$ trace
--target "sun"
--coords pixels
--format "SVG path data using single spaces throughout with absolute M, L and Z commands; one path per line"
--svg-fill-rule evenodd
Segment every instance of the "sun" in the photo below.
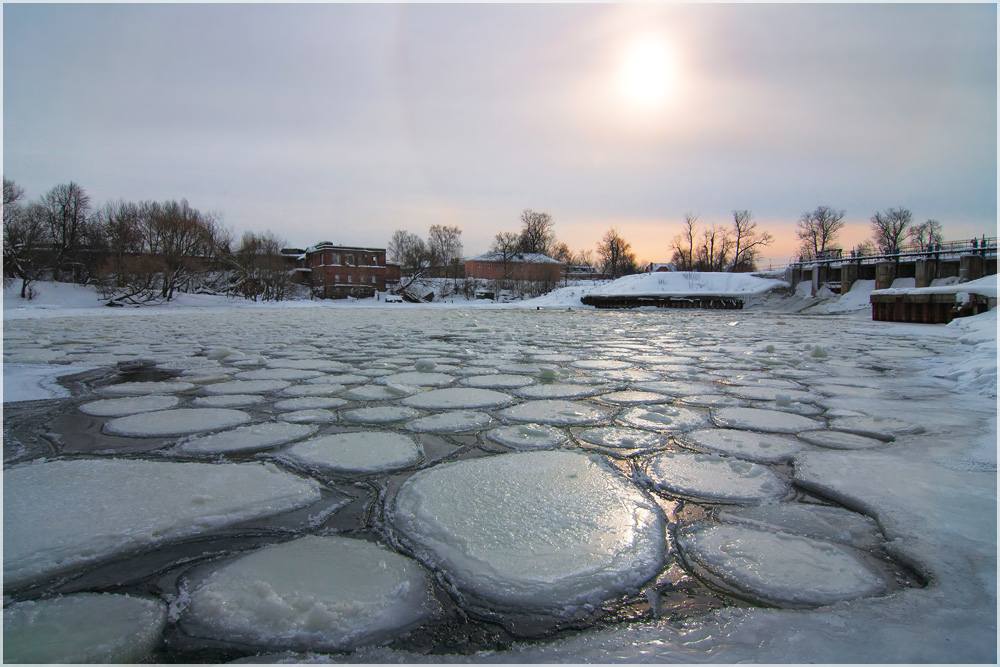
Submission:
M 675 83 L 675 72 L 674 61 L 668 45 L 663 39 L 654 37 L 643 37 L 634 40 L 627 46 L 623 54 L 619 71 L 619 87 L 623 99 L 631 106 L 643 109 L 653 109 L 661 107 L 670 99 Z

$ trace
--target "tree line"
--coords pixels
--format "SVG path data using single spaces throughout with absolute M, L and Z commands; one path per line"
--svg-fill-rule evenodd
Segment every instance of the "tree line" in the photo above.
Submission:
M 216 214 L 199 211 L 184 200 L 132 202 L 121 200 L 95 206 L 84 189 L 74 182 L 57 185 L 34 201 L 25 201 L 23 188 L 5 177 L 3 181 L 3 249 L 5 286 L 19 280 L 21 298 L 32 298 L 32 282 L 45 279 L 95 285 L 111 306 L 171 300 L 179 293 L 197 291 L 238 296 L 254 300 L 280 300 L 289 297 L 293 285 L 280 253 L 285 241 L 269 230 L 263 233 L 245 232 L 237 243 L 231 230 L 223 225 Z
M 761 250 L 775 240 L 769 232 L 758 229 L 758 223 L 749 209 L 732 211 L 733 221 L 731 226 L 720 226 L 713 223 L 710 227 L 699 228 L 697 224 L 699 215 L 691 213 L 685 213 L 683 231 L 673 239 L 671 246 L 672 252 L 671 261 L 679 271 L 742 272 L 755 271 Z
M 930 218 L 922 223 L 914 223 L 912 212 L 904 207 L 890 207 L 871 216 L 870 221 L 871 237 L 853 248 L 852 253 L 856 256 L 897 253 L 909 243 L 917 251 L 929 250 L 943 243 L 942 223 Z M 845 210 L 820 205 L 812 211 L 803 213 L 797 223 L 797 234 L 800 241 L 800 259 L 807 260 L 819 257 L 826 251 L 835 247 L 837 235 L 844 227 Z

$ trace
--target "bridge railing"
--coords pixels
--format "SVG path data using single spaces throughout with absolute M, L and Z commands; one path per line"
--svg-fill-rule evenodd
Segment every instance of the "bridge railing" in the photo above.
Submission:
M 870 264 L 888 261 L 903 261 L 921 259 L 954 259 L 967 254 L 979 254 L 985 257 L 997 258 L 998 244 L 998 237 L 984 237 L 975 239 L 953 241 L 921 247 L 914 245 L 905 246 L 894 252 L 869 255 L 855 254 L 852 250 L 851 254 L 819 259 L 801 259 L 789 263 L 789 267 L 798 268 L 806 266 L 854 264 Z

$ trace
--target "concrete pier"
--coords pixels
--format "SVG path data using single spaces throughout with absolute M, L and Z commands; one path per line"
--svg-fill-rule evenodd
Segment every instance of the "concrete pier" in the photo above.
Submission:
M 984 277 L 984 258 L 978 254 L 967 254 L 961 256 L 960 261 L 959 276 L 963 283 Z
M 745 306 L 742 298 L 718 295 L 699 294 L 695 296 L 632 295 L 621 296 L 588 295 L 581 298 L 583 304 L 603 309 L 614 308 L 634 308 L 654 306 L 661 308 L 714 309 L 741 309 Z

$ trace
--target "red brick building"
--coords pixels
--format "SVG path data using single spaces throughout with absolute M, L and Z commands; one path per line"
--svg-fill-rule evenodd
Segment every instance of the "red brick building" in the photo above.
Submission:
M 322 242 L 305 250 L 304 255 L 304 267 L 309 269 L 311 282 L 314 292 L 322 298 L 373 297 L 378 292 L 385 292 L 387 273 L 385 248 L 372 248 L 336 246 L 328 242 Z
M 496 251 L 465 259 L 465 273 L 466 277 L 488 280 L 521 280 L 554 283 L 560 281 L 563 267 L 561 262 L 545 255 L 520 253 L 508 256 L 505 262 L 503 254 Z

